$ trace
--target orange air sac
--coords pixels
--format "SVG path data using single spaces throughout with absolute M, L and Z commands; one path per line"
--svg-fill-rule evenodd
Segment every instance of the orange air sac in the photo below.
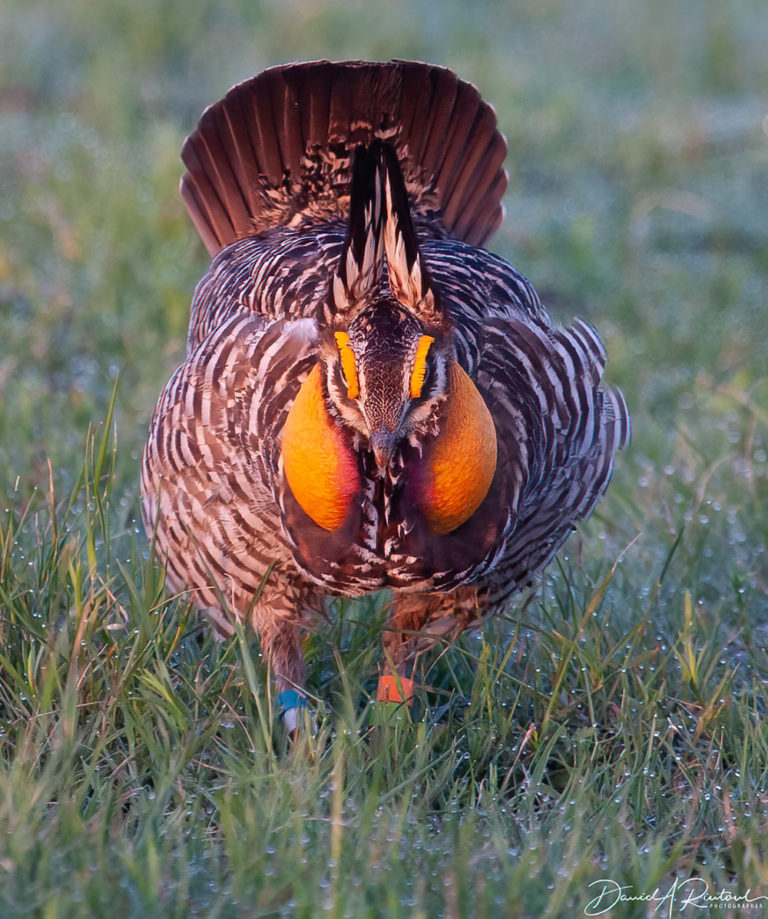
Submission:
M 284 473 L 288 484 L 299 505 L 314 522 L 326 530 L 335 530 L 342 525 L 353 502 L 360 493 L 361 487 L 358 465 L 354 454 L 328 416 L 323 399 L 321 368 L 318 363 L 313 368 L 299 390 L 286 419 L 282 436 L 282 452 Z
M 426 446 L 414 480 L 416 503 L 433 531 L 439 534 L 447 534 L 457 528 L 472 516 L 486 497 L 495 473 L 497 458 L 497 443 L 495 427 L 490 413 L 482 397 L 471 379 L 457 362 L 450 367 L 449 390 L 436 439 Z

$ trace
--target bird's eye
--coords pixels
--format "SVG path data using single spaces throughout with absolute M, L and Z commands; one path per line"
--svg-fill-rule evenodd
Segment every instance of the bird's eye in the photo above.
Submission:
M 347 396 L 351 399 L 355 399 L 359 394 L 359 386 L 356 368 L 355 356 L 350 343 L 348 334 L 345 332 L 336 332 L 335 337 L 341 360 L 341 369 L 344 380 L 347 387 Z
M 412 399 L 420 398 L 428 373 L 427 356 L 434 339 L 428 335 L 422 335 L 419 340 L 414 361 L 414 365 L 410 382 L 410 394 Z

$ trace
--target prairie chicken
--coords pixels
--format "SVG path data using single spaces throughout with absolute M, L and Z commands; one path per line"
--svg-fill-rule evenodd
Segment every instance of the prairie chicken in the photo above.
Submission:
M 595 331 L 579 319 L 566 329 L 551 322 L 531 284 L 503 260 L 480 247 L 501 223 L 506 146 L 493 112 L 472 86 L 441 67 L 397 60 L 389 63 L 306 63 L 272 68 L 232 89 L 206 112 L 183 148 L 182 199 L 214 261 L 194 292 L 185 362 L 175 371 L 157 403 L 142 463 L 143 516 L 175 591 L 188 591 L 221 635 L 232 634 L 232 620 L 248 621 L 259 635 L 289 728 L 305 703 L 301 630 L 324 614 L 325 598 L 391 590 L 390 616 L 384 631 L 380 698 L 409 697 L 416 654 L 493 613 L 546 564 L 607 487 L 616 451 L 629 441 L 629 413 L 619 390 L 599 387 L 606 353 Z

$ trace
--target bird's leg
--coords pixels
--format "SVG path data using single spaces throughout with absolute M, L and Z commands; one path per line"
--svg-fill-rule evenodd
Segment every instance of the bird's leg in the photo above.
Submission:
M 414 677 L 417 657 L 438 642 L 449 641 L 479 618 L 477 591 L 473 588 L 462 588 L 451 593 L 439 594 L 406 594 L 396 595 L 393 601 L 391 614 L 386 624 L 383 638 L 384 658 L 380 675 L 377 697 L 380 701 L 411 702 L 413 697 Z
M 255 632 L 259 635 L 263 654 L 276 688 L 276 700 L 285 727 L 290 733 L 295 730 L 301 715 L 301 709 L 307 707 L 305 688 L 305 665 L 301 642 L 301 594 L 290 582 L 282 587 L 271 578 L 265 585 L 251 612 L 251 623 Z
M 276 700 L 285 729 L 292 733 L 296 728 L 300 719 L 302 709 L 308 707 L 305 692 L 305 668 L 301 642 L 300 628 L 296 622 L 283 619 L 272 619 L 260 625 L 259 632 L 263 652 L 276 689 Z
M 419 594 L 404 594 L 395 596 L 389 618 L 384 629 L 383 642 L 384 658 L 382 662 L 377 692 L 377 701 L 412 703 L 414 687 L 414 676 L 417 655 L 420 643 L 417 634 L 429 617 L 429 598 Z

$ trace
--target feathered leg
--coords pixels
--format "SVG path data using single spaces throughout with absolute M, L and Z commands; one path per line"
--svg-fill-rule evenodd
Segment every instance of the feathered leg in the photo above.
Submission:
M 453 638 L 480 618 L 476 588 L 462 588 L 451 593 L 413 594 L 397 594 L 393 600 L 391 613 L 385 625 L 383 641 L 384 657 L 380 674 L 377 695 L 378 701 L 411 702 L 413 697 L 414 674 L 419 656 L 447 637 Z
M 270 619 L 259 630 L 261 645 L 277 691 L 276 700 L 286 730 L 292 732 L 296 729 L 302 709 L 307 707 L 305 691 L 305 666 L 301 643 L 301 630 L 295 622 L 277 619 Z
M 307 707 L 305 688 L 306 675 L 302 643 L 302 628 L 311 624 L 313 619 L 324 613 L 323 598 L 307 592 L 306 588 L 284 581 L 285 574 L 281 572 L 276 580 L 271 578 L 254 606 L 251 617 L 252 626 L 259 636 L 263 653 L 277 691 L 276 699 L 285 728 L 291 733 L 296 729 L 302 709 Z

